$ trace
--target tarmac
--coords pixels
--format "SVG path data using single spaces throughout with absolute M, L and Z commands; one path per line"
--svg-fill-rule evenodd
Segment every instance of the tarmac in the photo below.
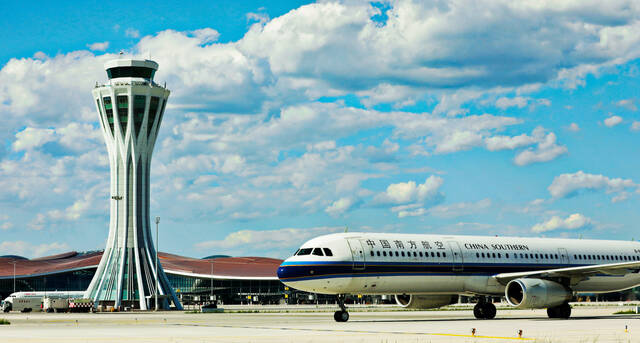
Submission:
M 265 307 L 244 307 L 228 308 L 236 313 L 147 312 L 78 314 L 58 313 L 2 313 L 0 318 L 10 321 L 11 325 L 0 325 L 0 342 L 248 342 L 415 342 L 508 342 L 512 341 L 545 342 L 640 342 L 640 314 L 612 314 L 621 310 L 630 310 L 629 306 L 585 307 L 574 307 L 571 320 L 548 319 L 545 310 L 499 310 L 496 318 L 492 320 L 476 320 L 469 309 L 434 311 L 390 311 L 386 309 L 353 309 L 349 322 L 337 324 L 333 319 L 332 308 L 313 308 L 274 309 L 268 312 L 250 313 L 256 311 L 264 311 Z M 518 337 L 518 330 L 522 330 L 522 338 Z

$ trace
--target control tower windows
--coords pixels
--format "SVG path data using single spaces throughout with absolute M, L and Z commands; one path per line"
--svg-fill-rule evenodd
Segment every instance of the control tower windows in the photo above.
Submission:
M 116 67 L 107 69 L 107 74 L 109 79 L 115 78 L 126 77 L 133 77 L 149 79 L 153 79 L 155 73 L 155 69 L 144 67 L 140 67 L 129 66 L 125 67 Z
M 156 97 L 152 96 L 150 101 L 149 112 L 149 116 L 147 126 L 147 132 L 148 136 L 149 136 L 155 121 L 156 116 L 159 105 L 159 97 Z
M 111 97 L 106 96 L 108 97 L 103 97 L 103 102 L 105 111 L 107 118 L 108 123 L 112 134 L 114 134 L 114 125 L 113 110 L 112 106 Z
M 117 110 L 123 137 L 125 136 L 128 118 L 128 96 L 124 95 L 126 96 L 117 96 L 117 105 L 118 109 Z
M 134 124 L 135 134 L 137 138 L 139 135 L 140 129 L 142 125 L 142 122 L 144 118 L 146 101 L 146 96 L 142 95 L 135 95 L 134 98 L 133 114 L 134 120 Z

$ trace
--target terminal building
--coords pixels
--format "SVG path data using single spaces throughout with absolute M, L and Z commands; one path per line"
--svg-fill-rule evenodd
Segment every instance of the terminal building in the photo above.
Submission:
M 277 278 L 276 271 L 282 260 L 262 257 L 240 257 L 212 256 L 201 259 L 180 256 L 160 252 L 159 258 L 172 288 L 183 304 L 200 304 L 210 302 L 212 297 L 221 304 L 268 304 L 308 302 L 312 295 L 287 289 Z M 3 299 L 13 292 L 15 279 L 15 291 L 83 291 L 87 289 L 98 267 L 104 252 L 91 252 L 85 253 L 69 252 L 52 256 L 30 259 L 18 256 L 0 256 L 0 297 Z

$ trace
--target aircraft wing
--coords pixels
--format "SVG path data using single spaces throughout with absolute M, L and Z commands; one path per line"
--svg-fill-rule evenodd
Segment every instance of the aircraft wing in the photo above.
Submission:
M 503 285 L 514 279 L 523 278 L 539 278 L 543 279 L 556 278 L 583 279 L 597 274 L 616 275 L 622 276 L 631 273 L 636 273 L 640 272 L 640 261 L 633 261 L 629 262 L 615 263 L 573 267 L 542 270 L 526 272 L 503 273 L 492 276 Z

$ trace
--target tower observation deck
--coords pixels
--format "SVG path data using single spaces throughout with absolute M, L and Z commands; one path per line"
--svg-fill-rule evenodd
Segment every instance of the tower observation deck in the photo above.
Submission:
M 152 239 L 149 209 L 150 197 L 150 167 L 152 154 L 170 91 L 152 81 L 159 64 L 151 60 L 118 59 L 106 62 L 105 67 L 109 80 L 106 84 L 96 86 L 92 91 L 109 157 L 111 181 L 110 192 L 110 220 L 107 244 L 96 272 L 84 296 L 99 303 L 121 307 L 128 307 L 145 310 L 152 307 L 157 284 L 159 297 L 159 308 L 169 308 L 171 302 L 178 309 L 182 308 L 161 266 L 155 267 L 156 254 Z

